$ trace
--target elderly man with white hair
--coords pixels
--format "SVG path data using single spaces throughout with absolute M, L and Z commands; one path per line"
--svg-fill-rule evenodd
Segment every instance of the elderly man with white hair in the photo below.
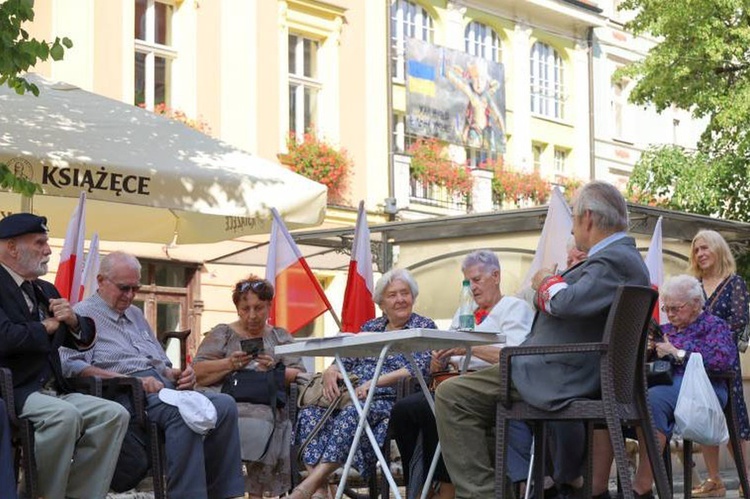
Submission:
M 474 313 L 476 326 L 475 331 L 503 333 L 506 338 L 506 344 L 513 346 L 522 343 L 530 331 L 533 318 L 533 311 L 526 301 L 515 297 L 503 295 L 501 288 L 501 268 L 497 256 L 489 250 L 478 250 L 468 254 L 463 260 L 461 268 L 465 279 L 469 281 L 476 306 Z M 404 398 L 396 403 L 391 414 L 390 429 L 398 445 L 404 466 L 409 498 L 419 496 L 438 441 L 435 417 L 423 393 L 419 392 Z M 462 347 L 432 352 L 431 372 L 443 371 L 449 363 L 456 371 L 463 366 L 466 354 Z M 486 345 L 472 347 L 469 369 L 474 370 L 486 368 L 497 362 L 501 345 Z M 454 489 L 442 459 L 438 463 L 434 477 L 436 492 L 433 499 L 449 499 L 453 497 Z M 460 311 L 456 310 L 450 329 L 458 329 Z M 518 472 L 525 477 L 525 470 L 519 468 Z

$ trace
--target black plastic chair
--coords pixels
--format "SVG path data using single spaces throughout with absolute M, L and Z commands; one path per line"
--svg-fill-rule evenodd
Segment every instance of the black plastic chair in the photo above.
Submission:
M 33 424 L 30 420 L 16 416 L 12 375 L 10 370 L 6 368 L 0 368 L 0 395 L 5 402 L 7 417 L 11 425 L 12 442 L 14 454 L 14 465 L 17 483 L 23 478 L 25 494 L 29 497 L 39 497 L 38 480 L 34 448 L 35 444 Z
M 624 499 L 633 499 L 633 494 L 622 429 L 623 425 L 637 425 L 643 429 L 650 460 L 654 465 L 654 475 L 660 498 L 671 497 L 671 491 L 653 428 L 653 424 L 646 398 L 645 359 L 648 320 L 658 294 L 647 286 L 619 286 L 607 319 L 601 343 L 586 343 L 525 347 L 506 347 L 500 353 L 501 399 L 497 406 L 496 441 L 496 497 L 503 497 L 507 490 L 506 461 L 508 422 L 512 419 L 530 422 L 534 430 L 535 448 L 534 483 L 542 484 L 544 475 L 544 459 L 537 457 L 545 455 L 544 436 L 545 422 L 557 420 L 586 421 L 588 437 L 588 468 L 582 497 L 591 497 L 592 455 L 592 437 L 594 425 L 606 423 L 614 450 L 618 473 L 623 484 Z M 541 410 L 511 396 L 511 361 L 517 355 L 596 352 L 600 354 L 601 399 L 576 399 L 564 408 L 553 412 Z M 543 498 L 543 487 L 536 487 L 536 498 Z

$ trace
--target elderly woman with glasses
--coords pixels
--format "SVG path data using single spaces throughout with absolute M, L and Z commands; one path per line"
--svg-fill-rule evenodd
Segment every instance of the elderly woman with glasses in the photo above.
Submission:
M 301 458 L 308 471 L 308 477 L 287 496 L 296 499 L 328 499 L 327 485 L 329 476 L 346 461 L 358 423 L 358 413 L 352 404 L 334 412 L 329 419 L 322 421 L 326 409 L 316 406 L 308 406 L 300 410 L 296 431 L 296 440 L 302 447 Z M 360 330 L 364 332 L 381 332 L 415 328 L 437 328 L 433 320 L 413 313 L 413 306 L 418 293 L 418 286 L 409 272 L 403 269 L 393 269 L 382 276 L 375 285 L 373 300 L 382 308 L 383 316 L 366 322 Z M 400 379 L 412 376 L 411 366 L 404 354 L 393 354 L 385 359 L 367 420 L 379 444 L 384 444 L 390 413 L 395 401 L 395 391 L 393 387 Z M 356 388 L 357 396 L 364 401 L 376 368 L 377 357 L 342 359 L 347 372 L 358 375 L 360 380 Z M 367 437 L 363 435 L 352 464 L 365 479 L 377 459 Z M 333 401 L 340 393 L 338 383 L 343 376 L 334 363 L 323 373 L 324 395 Z M 424 376 L 429 373 L 430 351 L 414 353 L 416 363 Z M 322 422 L 319 432 L 314 434 L 315 428 Z
M 723 372 L 730 370 L 737 354 L 737 350 L 729 326 L 721 319 L 704 311 L 705 297 L 699 281 L 694 277 L 686 275 L 678 275 L 667 280 L 660 290 L 663 305 L 662 309 L 667 315 L 669 323 L 662 326 L 662 337 L 655 339 L 654 346 L 655 354 L 660 358 L 669 359 L 673 364 L 673 384 L 652 386 L 648 391 L 648 399 L 655 425 L 657 439 L 662 451 L 674 428 L 674 412 L 683 378 L 686 361 L 692 353 L 701 353 L 706 371 Z M 653 477 L 645 445 L 641 445 L 639 465 L 634 483 L 636 497 L 653 497 L 651 490 Z M 723 380 L 712 383 L 721 406 L 726 405 L 728 398 L 727 386 Z
M 287 331 L 267 324 L 274 292 L 273 285 L 266 280 L 251 276 L 236 283 L 233 289 L 232 298 L 239 318 L 232 323 L 216 325 L 208 334 L 199 347 L 194 362 L 194 369 L 198 384 L 208 390 L 220 391 L 224 381 L 231 373 L 244 369 L 266 371 L 274 369 L 279 362 L 285 366 L 285 381 L 287 385 L 295 380 L 298 373 L 305 370 L 300 358 L 296 356 L 274 356 L 275 345 L 290 343 L 294 340 Z M 292 427 L 286 408 L 276 409 L 267 405 L 238 402 L 240 436 L 242 456 L 247 472 L 245 478 L 246 489 L 251 499 L 280 495 L 291 488 L 290 448 Z M 253 356 L 241 350 L 241 341 L 254 338 L 262 339 L 263 349 Z

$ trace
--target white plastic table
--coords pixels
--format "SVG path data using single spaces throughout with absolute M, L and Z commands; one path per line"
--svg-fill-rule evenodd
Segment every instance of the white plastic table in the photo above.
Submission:
M 302 339 L 289 344 L 275 346 L 274 353 L 278 355 L 294 354 L 304 356 L 333 356 L 337 365 L 343 376 L 344 382 L 359 416 L 359 421 L 337 490 L 336 499 L 340 499 L 343 494 L 347 478 L 363 431 L 365 431 L 381 465 L 382 470 L 397 498 L 401 499 L 400 493 L 374 435 L 367 421 L 367 417 L 384 361 L 388 354 L 402 353 L 406 354 L 412 368 L 416 374 L 421 388 L 434 414 L 434 403 L 421 371 L 418 369 L 412 353 L 421 351 L 463 347 L 468 349 L 464 364 L 464 371 L 470 360 L 470 348 L 474 346 L 505 343 L 505 335 L 483 332 L 447 331 L 419 328 L 384 332 L 350 334 L 346 333 L 334 337 Z M 349 379 L 341 357 L 377 357 L 378 361 L 364 405 L 358 400 L 355 390 Z M 440 450 L 439 443 L 422 493 L 422 498 L 426 497 L 429 486 L 438 458 Z

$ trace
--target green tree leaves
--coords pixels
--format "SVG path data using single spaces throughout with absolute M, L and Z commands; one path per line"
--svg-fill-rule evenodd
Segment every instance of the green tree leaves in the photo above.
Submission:
M 49 58 L 58 61 L 62 59 L 66 48 L 70 49 L 73 45 L 71 39 L 56 37 L 53 42 L 31 38 L 26 30 L 22 28 L 23 23 L 34 19 L 33 0 L 6 0 L 0 3 L 0 85 L 5 84 L 14 89 L 17 93 L 22 94 L 28 91 L 38 97 L 39 91 L 36 85 L 27 81 L 21 74 L 26 72 L 40 61 L 45 61 Z
M 6 85 L 20 94 L 31 93 L 35 96 L 39 96 L 39 90 L 36 85 L 27 81 L 22 75 L 40 61 L 45 61 L 50 57 L 56 61 L 63 59 L 65 48 L 70 49 L 73 45 L 71 40 L 66 37 L 56 37 L 53 42 L 31 38 L 26 30 L 22 28 L 23 23 L 34 19 L 34 0 L 6 0 L 0 2 L 0 85 Z M 7 189 L 26 195 L 31 195 L 41 190 L 39 186 L 27 180 L 15 176 L 13 172 L 4 164 L 0 163 L 0 188 Z
M 709 120 L 696 151 L 687 151 L 673 146 L 653 149 L 645 153 L 635 168 L 628 185 L 628 192 L 633 200 L 703 214 L 744 221 L 750 220 L 750 196 L 748 172 L 750 161 L 750 54 L 750 4 L 743 0 L 627 0 L 620 7 L 637 12 L 635 18 L 625 26 L 635 33 L 655 37 L 659 42 L 642 61 L 628 66 L 617 73 L 616 78 L 629 77 L 637 81 L 630 97 L 635 104 L 651 103 L 660 111 L 673 106 L 691 111 L 694 117 Z

